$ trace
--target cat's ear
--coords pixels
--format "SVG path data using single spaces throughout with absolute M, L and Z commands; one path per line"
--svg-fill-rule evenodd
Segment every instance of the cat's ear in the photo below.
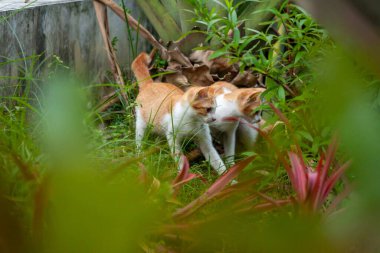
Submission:
M 195 93 L 194 100 L 198 100 L 207 99 L 209 96 L 209 88 L 207 87 L 200 89 Z
M 255 103 L 259 102 L 260 98 L 260 94 L 262 94 L 258 92 L 254 92 L 250 94 L 247 97 L 247 103 Z
M 260 98 L 260 94 L 259 92 L 251 91 L 246 91 L 248 92 L 243 92 L 239 97 L 240 103 L 246 106 L 256 103 L 256 104 L 259 103 Z
M 250 90 L 250 91 L 244 94 L 244 98 L 243 99 L 246 104 L 254 104 L 261 103 L 261 95 L 264 90 L 265 92 L 265 89 L 258 88 L 256 89 Z

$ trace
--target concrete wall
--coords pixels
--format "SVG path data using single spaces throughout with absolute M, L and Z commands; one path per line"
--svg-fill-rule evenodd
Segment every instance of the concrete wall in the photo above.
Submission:
M 15 78 L 26 72 L 37 78 L 48 73 L 52 55 L 58 56 L 63 62 L 85 78 L 93 82 L 99 82 L 109 68 L 92 1 L 70 0 L 70 2 L 28 8 L 21 10 L 13 10 L 1 11 L 0 5 L 0 96 L 9 96 L 15 92 L 15 87 L 19 82 Z M 126 29 L 126 25 L 119 18 L 109 11 L 109 18 L 111 30 L 111 37 L 118 37 L 117 52 L 121 66 L 128 67 L 131 59 Z M 133 16 L 140 20 L 142 25 L 149 26 L 134 1 L 127 1 L 127 6 L 131 11 Z M 142 38 L 139 44 L 139 50 L 148 50 L 149 46 Z M 21 60 L 35 55 L 42 55 L 37 59 Z M 16 62 L 4 64 L 8 61 Z

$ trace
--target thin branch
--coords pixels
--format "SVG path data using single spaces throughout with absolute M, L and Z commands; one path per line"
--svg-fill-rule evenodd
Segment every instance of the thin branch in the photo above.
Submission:
M 105 46 L 105 48 L 107 52 L 108 59 L 111 65 L 113 75 L 116 81 L 119 86 L 121 93 L 122 96 L 127 103 L 129 101 L 125 92 L 125 85 L 120 67 L 117 62 L 116 55 L 111 42 L 109 38 L 109 31 L 108 18 L 106 8 L 104 5 L 98 2 L 93 2 L 99 26 Z
M 284 87 L 293 97 L 296 97 L 297 95 L 294 91 L 290 89 L 290 87 L 286 84 L 281 83 L 280 81 L 268 74 L 265 74 L 265 76 L 269 77 L 271 79 L 279 85 Z
M 167 58 L 167 50 L 163 45 L 159 43 L 156 39 L 147 29 L 140 25 L 138 21 L 134 19 L 131 15 L 125 13 L 123 9 L 121 7 L 111 0 L 94 0 L 96 3 L 96 1 L 102 3 L 108 7 L 118 16 L 123 20 L 128 22 L 128 23 L 132 28 L 140 33 L 142 37 L 149 41 L 152 45 L 154 47 L 158 49 L 162 58 L 166 60 Z
M 96 110 L 99 112 L 103 112 L 107 110 L 108 108 L 114 104 L 119 101 L 119 97 L 117 96 L 116 96 L 112 98 L 109 98 L 105 101 L 102 103 L 101 102 L 101 106 Z M 117 93 L 113 94 L 116 95 L 116 94 Z

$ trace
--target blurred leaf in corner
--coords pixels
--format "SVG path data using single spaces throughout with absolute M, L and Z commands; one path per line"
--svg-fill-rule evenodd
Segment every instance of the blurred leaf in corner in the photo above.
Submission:
M 375 252 L 380 246 L 378 238 L 380 223 L 378 216 L 380 209 L 380 186 L 378 182 L 380 175 L 379 165 L 380 161 L 379 151 L 380 147 L 380 111 L 373 108 L 373 104 L 377 97 L 380 86 L 371 70 L 369 62 L 365 63 L 353 60 L 352 53 L 338 45 L 334 50 L 327 55 L 323 65 L 317 67 L 318 78 L 315 85 L 321 92 L 314 102 L 319 104 L 319 110 L 315 111 L 315 117 L 326 120 L 329 124 L 338 130 L 341 136 L 342 146 L 348 156 L 352 158 L 353 164 L 349 174 L 355 178 L 355 187 L 353 196 L 345 203 L 345 211 L 339 215 L 333 216 L 328 225 L 335 237 L 352 247 L 359 247 L 361 252 Z
M 63 253 L 68 252 L 76 253 L 89 252 L 106 253 L 129 252 L 139 252 L 140 244 L 156 222 L 155 214 L 156 210 L 152 204 L 147 201 L 148 197 L 142 186 L 137 183 L 137 181 L 126 176 L 112 181 L 102 178 L 96 170 L 83 168 L 79 171 L 62 171 L 54 173 L 51 189 L 51 197 L 47 217 L 48 224 L 46 232 L 47 239 L 45 245 L 49 252 Z
M 350 53 L 354 54 L 362 63 L 366 65 L 380 77 L 380 5 L 378 0 L 350 0 L 346 1 L 338 0 L 331 1 L 327 0 L 313 1 L 300 1 L 296 1 L 316 18 L 326 27 L 333 37 L 349 48 Z
M 24 252 L 25 240 L 25 235 L 26 231 L 23 228 L 21 221 L 20 213 L 15 210 L 17 210 L 15 206 L 10 199 L 5 199 L 3 191 L 0 191 L 0 252 L 5 253 L 19 253 Z

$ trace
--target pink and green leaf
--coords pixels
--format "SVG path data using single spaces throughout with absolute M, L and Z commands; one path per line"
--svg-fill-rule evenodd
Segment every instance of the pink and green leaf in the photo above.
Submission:
M 300 201 L 304 201 L 306 199 L 307 193 L 307 184 L 306 173 L 306 169 L 301 161 L 301 158 L 297 156 L 298 155 L 292 152 L 289 152 L 289 157 L 291 162 L 292 168 L 292 175 L 289 175 L 292 182 L 294 188 L 297 194 Z
M 178 210 L 173 214 L 173 218 L 180 219 L 188 216 L 195 212 L 198 208 L 202 206 L 214 197 L 224 189 L 232 180 L 236 178 L 241 171 L 245 168 L 256 158 L 252 156 L 236 164 L 229 169 L 226 173 L 219 177 L 219 179 L 207 190 L 201 196 L 194 200 L 186 206 Z
M 351 164 L 351 161 L 348 161 L 333 173 L 328 179 L 325 184 L 325 185 L 322 196 L 322 200 L 326 199 L 328 195 L 336 183 Z

